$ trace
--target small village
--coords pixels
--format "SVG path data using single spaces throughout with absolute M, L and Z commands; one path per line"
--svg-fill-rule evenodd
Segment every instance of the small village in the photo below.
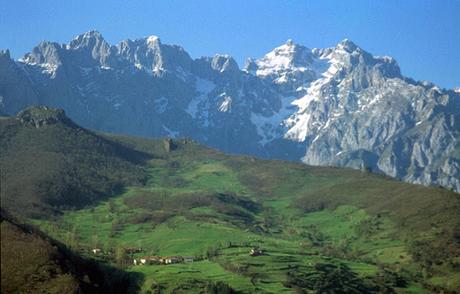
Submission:
M 166 265 L 182 263 L 189 263 L 194 262 L 194 258 L 190 256 L 159 256 L 154 255 L 150 256 L 146 256 L 138 257 L 132 259 L 132 265 L 136 266 L 139 265 Z M 265 254 L 264 251 L 257 247 L 253 247 L 249 252 L 249 256 L 255 257 L 256 256 L 260 256 Z M 143 248 L 125 248 L 125 252 L 131 255 L 143 252 Z M 99 248 L 94 248 L 90 250 L 94 255 L 98 255 L 105 254 L 103 250 Z
M 165 265 L 181 263 L 189 263 L 194 261 L 193 257 L 171 256 L 167 257 L 155 256 L 144 256 L 146 257 L 134 258 L 133 261 L 133 265 Z
M 194 258 L 189 256 L 184 257 L 182 256 L 171 256 L 167 257 L 157 256 L 143 256 L 145 257 L 135 258 L 133 260 L 133 265 L 165 265 L 181 263 L 190 263 L 194 261 Z M 250 250 L 249 255 L 252 256 L 259 256 L 264 254 L 263 250 L 255 247 Z

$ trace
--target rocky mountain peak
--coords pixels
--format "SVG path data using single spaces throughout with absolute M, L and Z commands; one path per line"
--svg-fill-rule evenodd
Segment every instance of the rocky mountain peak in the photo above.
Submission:
M 10 51 L 7 49 L 5 50 L 0 50 L 0 58 L 11 59 L 10 55 Z
M 299 79 L 298 75 L 304 75 L 305 72 L 310 77 L 314 75 L 312 67 L 313 61 L 314 58 L 310 49 L 304 46 L 294 43 L 290 38 L 286 43 L 274 49 L 261 58 L 254 61 L 249 59 L 246 63 L 245 70 L 263 78 L 269 78 L 279 84 L 287 82 L 287 75 L 295 76 L 297 81 Z
M 30 64 L 41 64 L 56 67 L 62 64 L 62 55 L 61 57 L 62 47 L 58 43 L 46 41 L 41 41 L 37 46 L 33 48 L 31 52 L 26 54 L 20 61 Z
M 255 75 L 255 70 L 256 72 L 257 68 L 256 60 L 252 58 L 247 58 L 245 61 L 243 68 L 243 72 L 244 71 Z
M 99 45 L 97 44 L 105 43 L 105 41 L 102 35 L 102 34 L 97 31 L 90 31 L 83 34 L 81 34 L 77 36 L 69 43 L 69 47 L 73 49 L 75 49 L 87 47 L 93 47 Z
M 74 51 L 73 54 L 79 55 L 78 58 L 83 66 L 87 67 L 99 65 L 104 66 L 110 66 L 112 62 L 111 61 L 112 49 L 110 45 L 106 42 L 101 33 L 97 31 L 89 31 L 74 38 L 65 49 Z
M 215 70 L 222 72 L 229 71 L 227 72 L 232 72 L 239 71 L 239 69 L 238 65 L 234 59 L 234 58 L 229 55 L 225 54 L 223 55 L 217 54 L 212 58 L 211 63 L 211 67 Z
M 14 62 L 11 58 L 9 50 L 0 50 L 0 68 L 3 67 L 7 68 L 8 67 L 12 64 L 14 64 Z M 2 78 L 3 77 L 2 72 L 0 69 L 0 78 Z M 2 102 L 2 98 L 0 98 L 0 106 Z
M 116 46 L 117 53 L 122 59 L 126 60 L 138 69 L 142 70 L 155 75 L 160 75 L 167 71 L 174 72 L 181 66 L 181 72 L 189 70 L 190 66 L 192 60 L 186 51 L 181 46 L 162 44 L 159 36 L 152 35 L 150 36 L 133 40 L 128 39 L 121 42 Z
M 311 50 L 305 46 L 295 43 L 292 39 L 288 39 L 286 43 L 274 49 L 270 52 L 266 54 L 263 58 L 268 59 L 274 61 L 278 61 L 283 58 L 285 59 L 285 66 L 289 66 L 305 64 L 310 61 L 309 57 L 311 54 Z
M 350 40 L 346 38 L 345 39 L 338 43 L 336 47 L 336 49 L 340 49 L 344 50 L 349 53 L 351 53 L 356 50 L 359 49 L 360 49 L 355 43 Z
M 161 44 L 161 41 L 159 37 L 155 35 L 151 35 L 147 37 L 146 36 L 145 40 L 147 44 L 147 45 L 151 46 L 154 45 L 152 46 L 157 46 Z
M 313 55 L 323 61 L 327 61 L 330 65 L 327 71 L 326 75 L 339 77 L 341 79 L 347 76 L 354 79 L 353 84 L 359 87 L 354 89 L 365 88 L 370 84 L 382 83 L 387 78 L 401 77 L 399 65 L 393 58 L 386 56 L 374 56 L 358 46 L 349 39 L 344 39 L 334 47 L 319 49 L 316 48 L 312 50 Z

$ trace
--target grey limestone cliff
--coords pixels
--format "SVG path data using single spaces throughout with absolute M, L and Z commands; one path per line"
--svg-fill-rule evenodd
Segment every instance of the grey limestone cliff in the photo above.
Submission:
M 248 59 L 242 70 L 231 56 L 221 54 L 194 59 L 180 46 L 163 44 L 157 36 L 123 41 L 116 45 L 108 44 L 99 32 L 92 31 L 78 36 L 68 44 L 42 42 L 20 60 L 12 60 L 8 51 L 0 51 L 0 113 L 12 115 L 31 105 L 45 105 L 64 109 L 73 120 L 86 127 L 106 131 L 151 137 L 189 137 L 211 146 L 233 153 L 248 154 L 271 158 L 298 160 L 314 165 L 329 165 L 371 169 L 405 181 L 427 185 L 441 185 L 460 192 L 460 91 L 442 89 L 428 82 L 418 82 L 403 76 L 394 58 L 373 56 L 349 40 L 345 40 L 330 48 L 310 49 L 290 40 L 258 59 Z

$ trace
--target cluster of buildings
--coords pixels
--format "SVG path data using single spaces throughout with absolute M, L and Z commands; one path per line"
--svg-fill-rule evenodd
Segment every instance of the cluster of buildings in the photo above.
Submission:
M 144 256 L 146 257 L 142 257 L 133 259 L 133 265 L 164 265 L 180 263 L 186 263 L 193 262 L 193 257 L 172 256 L 168 257 L 154 256 Z
M 142 248 L 134 247 L 127 247 L 129 248 L 124 248 L 124 251 L 128 254 L 133 254 L 142 252 L 143 250 Z M 90 250 L 94 255 L 109 254 L 113 254 L 113 251 L 108 251 L 106 252 L 104 251 L 100 248 L 94 248 Z
M 135 265 L 165 265 L 181 263 L 189 263 L 194 261 L 193 257 L 173 256 L 164 257 L 160 256 L 142 256 L 144 257 L 133 258 L 132 262 L 134 266 Z M 264 251 L 257 247 L 253 247 L 248 254 L 251 256 L 257 256 L 264 255 Z M 125 252 L 128 254 L 134 254 L 142 252 L 144 250 L 141 248 L 136 248 L 125 248 Z M 99 248 L 92 248 L 92 254 L 99 255 L 105 253 Z

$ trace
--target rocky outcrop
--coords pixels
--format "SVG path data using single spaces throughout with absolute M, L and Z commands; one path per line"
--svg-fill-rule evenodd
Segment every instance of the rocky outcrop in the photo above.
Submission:
M 31 107 L 24 110 L 18 113 L 16 117 L 23 125 L 27 126 L 31 126 L 37 128 L 45 127 L 49 125 L 55 124 L 59 122 L 67 124 L 74 124 L 70 120 L 65 114 L 64 110 L 60 109 L 55 109 L 44 106 L 37 106 L 35 107 Z

